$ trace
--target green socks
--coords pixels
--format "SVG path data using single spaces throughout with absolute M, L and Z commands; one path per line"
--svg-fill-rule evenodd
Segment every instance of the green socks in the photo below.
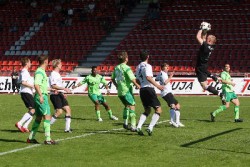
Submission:
M 235 119 L 239 119 L 239 106 L 235 106 L 234 111 L 235 115 Z
M 127 125 L 128 125 L 128 119 L 129 113 L 129 109 L 125 108 L 123 110 L 123 114 L 124 124 Z
M 134 110 L 129 110 L 129 114 L 131 122 L 131 127 L 136 128 L 136 115 Z
M 44 128 L 46 141 L 50 141 L 51 140 L 50 133 L 50 120 L 44 120 L 43 125 L 44 123 Z M 29 139 L 34 139 L 35 136 L 38 130 L 39 126 L 41 122 L 39 122 L 35 120 L 32 126 L 32 129 L 30 135 L 29 134 Z
M 213 116 L 215 116 L 226 109 L 226 106 L 224 105 L 222 106 L 220 106 L 219 109 L 218 109 L 213 112 Z M 235 119 L 239 119 L 239 106 L 235 106 L 234 110 L 235 118 Z
M 112 113 L 111 109 L 109 110 L 108 111 L 109 118 L 112 118 Z
M 39 126 L 41 122 L 39 122 L 35 120 L 32 126 L 31 132 L 29 136 L 29 139 L 34 139 L 35 136 L 38 130 Z
M 50 120 L 44 120 L 44 128 L 46 141 L 50 141 L 51 140 L 50 133 Z
M 96 111 L 97 120 L 98 119 L 100 118 L 100 110 Z
M 215 116 L 219 113 L 226 109 L 226 107 L 227 106 L 223 105 L 218 108 L 220 109 L 218 109 L 213 112 L 213 116 Z
M 135 128 L 136 126 L 136 115 L 134 110 L 131 110 L 127 108 L 124 108 L 123 113 L 124 124 L 128 125 L 128 121 L 130 118 L 131 123 L 131 127 Z

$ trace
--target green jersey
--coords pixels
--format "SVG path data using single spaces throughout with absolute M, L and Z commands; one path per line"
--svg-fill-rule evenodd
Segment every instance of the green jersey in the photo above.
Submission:
M 101 94 L 99 87 L 100 83 L 104 84 L 105 86 L 107 83 L 107 82 L 104 78 L 104 77 L 98 74 L 96 76 L 92 76 L 91 74 L 87 76 L 79 83 L 83 84 L 87 83 L 88 87 L 88 94 L 90 95 L 94 94 L 99 95 Z
M 40 67 L 35 71 L 34 79 L 34 83 L 35 85 L 39 85 L 40 87 L 41 93 L 44 94 L 48 95 L 48 79 L 44 69 Z
M 115 67 L 115 69 L 112 74 L 111 78 L 116 80 L 117 84 L 118 94 L 118 96 L 123 96 L 129 91 L 132 89 L 132 85 L 131 84 L 133 79 L 134 81 L 135 77 L 135 76 L 132 71 L 130 67 L 127 65 L 123 63 L 121 63 Z
M 222 91 L 229 92 L 234 92 L 233 87 L 233 86 L 228 84 L 222 83 Z M 231 81 L 231 77 L 229 73 L 225 71 L 224 70 L 221 74 L 221 79 L 224 80 L 232 82 Z

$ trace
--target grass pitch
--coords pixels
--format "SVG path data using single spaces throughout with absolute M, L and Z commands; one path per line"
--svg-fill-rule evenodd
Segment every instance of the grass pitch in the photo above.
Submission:
M 168 124 L 169 114 L 167 104 L 159 97 L 161 101 L 163 110 L 159 123 L 155 128 L 152 136 L 139 136 L 135 133 L 130 132 L 122 129 L 122 105 L 117 96 L 106 96 L 107 101 L 111 107 L 114 115 L 118 117 L 120 121 L 113 121 L 108 119 L 108 115 L 102 106 L 101 111 L 101 115 L 104 121 L 98 123 L 95 118 L 94 106 L 87 96 L 68 96 L 68 100 L 71 106 L 72 112 L 72 121 L 71 125 L 73 133 L 64 133 L 64 120 L 63 116 L 51 127 L 53 139 L 59 141 L 59 145 L 49 146 L 43 144 L 35 145 L 26 144 L 26 140 L 29 134 L 19 132 L 14 125 L 22 116 L 26 111 L 25 107 L 19 95 L 0 95 L 0 163 L 2 167 L 25 166 L 54 166 L 52 167 L 77 166 L 91 167 L 100 166 L 144 166 L 188 166 L 192 167 L 197 166 L 241 166 L 239 167 L 249 166 L 250 162 L 250 141 L 249 137 L 250 129 L 249 123 L 250 113 L 249 97 L 240 97 L 240 117 L 244 119 L 244 123 L 234 123 L 233 105 L 228 109 L 216 117 L 216 122 L 210 122 L 210 112 L 214 111 L 220 104 L 219 98 L 210 96 L 201 96 L 177 97 L 181 105 L 181 122 L 186 126 L 183 128 L 173 128 Z M 143 110 L 139 97 L 136 97 L 137 107 L 136 105 L 137 121 Z M 45 137 L 42 126 L 36 136 L 38 141 L 43 143 Z M 151 115 L 147 120 L 146 125 L 151 121 Z M 54 112 L 51 104 L 52 113 Z

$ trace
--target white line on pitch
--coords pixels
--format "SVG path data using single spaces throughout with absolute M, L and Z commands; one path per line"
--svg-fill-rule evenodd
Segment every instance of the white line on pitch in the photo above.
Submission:
M 118 128 L 120 129 L 115 129 L 104 131 L 99 131 L 85 134 L 77 136 L 65 138 L 63 139 L 58 139 L 55 141 L 61 141 L 70 140 L 78 138 L 84 138 L 88 136 L 91 136 L 97 134 L 107 133 L 111 131 L 114 131 L 123 130 L 123 128 Z M 8 151 L 4 152 L 2 152 L 1 151 L 0 156 L 8 154 L 17 152 L 30 149 L 33 148 L 41 146 L 43 144 L 33 144 L 35 145 L 30 145 L 26 147 L 21 148 Z M 163 120 L 165 121 L 160 121 L 156 124 L 160 124 L 168 121 L 170 120 Z

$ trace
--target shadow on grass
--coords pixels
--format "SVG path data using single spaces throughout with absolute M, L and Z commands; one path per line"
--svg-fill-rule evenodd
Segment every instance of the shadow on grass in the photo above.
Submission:
M 219 133 L 203 138 L 202 138 L 198 140 L 193 141 L 185 144 L 179 145 L 182 147 L 193 148 L 197 148 L 211 150 L 221 151 L 232 152 L 237 153 L 250 154 L 250 153 L 246 152 L 242 152 L 229 150 L 219 149 L 211 149 L 207 148 L 195 147 L 191 147 L 191 146 L 201 142 L 204 142 L 213 138 L 223 135 L 236 131 L 243 129 L 244 128 L 237 128 L 233 129 Z
M 3 132 L 17 133 L 23 133 L 18 130 L 6 129 L 5 129 L 0 130 Z
M 15 143 L 13 142 L 17 143 L 15 142 L 22 143 L 26 143 L 26 141 L 13 139 L 0 139 L 0 142 L 6 142 L 13 143 L 11 142 Z
M 120 126 L 122 128 L 123 127 L 123 123 L 119 122 L 115 122 L 117 123 L 112 123 L 112 125 L 116 126 Z M 150 125 L 146 123 L 147 124 L 143 124 L 143 127 L 148 127 Z M 155 127 L 157 127 L 157 128 L 161 126 L 161 125 L 156 124 Z M 130 125 L 130 124 L 129 123 L 129 125 Z
M 211 122 L 210 118 L 209 120 L 207 119 L 182 119 L 180 120 L 193 121 L 205 122 L 210 123 L 215 123 L 213 122 Z M 218 121 L 215 122 L 231 122 L 233 121 L 225 121 L 222 120 Z
M 128 136 L 133 135 L 137 135 L 137 133 L 135 132 L 131 132 L 130 130 L 126 130 L 122 128 L 121 129 L 113 130 L 100 130 L 86 129 L 84 130 L 88 133 L 100 134 L 104 135 L 102 134 L 111 134 L 120 135 L 118 134 L 123 135 L 130 135 Z
M 81 118 L 71 117 L 72 120 L 85 120 L 83 121 L 87 120 L 92 121 L 96 121 L 96 119 L 92 118 L 91 119 Z M 63 117 L 62 119 L 64 119 Z
M 4 129 L 0 130 L 0 131 L 4 132 L 17 133 L 29 134 L 29 132 L 24 133 L 18 130 L 8 129 Z M 37 133 L 44 133 L 41 131 L 37 131 Z

